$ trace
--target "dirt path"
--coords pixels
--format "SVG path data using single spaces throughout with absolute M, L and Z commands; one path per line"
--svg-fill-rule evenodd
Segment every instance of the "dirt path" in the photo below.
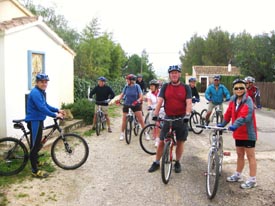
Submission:
M 87 206 L 117 205 L 122 206 L 134 205 L 138 206 L 148 205 L 152 206 L 177 205 L 192 205 L 196 206 L 215 205 L 248 205 L 253 206 L 264 205 L 268 206 L 275 205 L 275 179 L 274 175 L 275 167 L 274 161 L 270 160 L 262 160 L 258 161 L 258 181 L 259 185 L 256 189 L 248 190 L 243 190 L 239 188 L 239 183 L 235 184 L 230 184 L 226 183 L 225 178 L 233 172 L 235 168 L 235 158 L 229 157 L 225 157 L 224 161 L 223 174 L 220 180 L 219 189 L 217 195 L 214 200 L 210 201 L 207 198 L 205 192 L 205 181 L 204 172 L 206 168 L 206 161 L 208 144 L 208 135 L 205 131 L 199 136 L 190 133 L 188 140 L 186 143 L 184 156 L 181 161 L 183 168 L 182 173 L 177 174 L 172 172 L 170 182 L 166 185 L 162 184 L 160 171 L 151 174 L 147 172 L 148 169 L 155 157 L 147 154 L 142 151 L 139 145 L 138 138 L 134 137 L 130 145 L 126 145 L 125 141 L 119 141 L 120 128 L 121 118 L 112 118 L 113 133 L 108 133 L 105 131 L 99 136 L 93 135 L 90 137 L 86 137 L 90 148 L 90 155 L 85 165 L 78 169 L 73 171 L 67 171 L 57 168 L 56 172 L 52 173 L 50 177 L 42 180 L 38 179 L 33 179 L 13 186 L 6 191 L 10 206 L 16 206 L 30 205 L 35 206 L 74 206 L 76 205 Z M 87 126 L 78 130 L 79 133 L 89 129 Z M 247 175 L 247 166 L 244 174 Z M 231 138 L 230 135 L 223 138 Z

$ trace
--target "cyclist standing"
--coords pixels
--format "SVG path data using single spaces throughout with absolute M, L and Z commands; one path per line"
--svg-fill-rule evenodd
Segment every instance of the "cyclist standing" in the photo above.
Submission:
M 93 120 L 93 129 L 95 129 L 95 126 L 94 126 L 96 119 L 96 113 L 98 109 L 98 105 L 101 105 L 102 110 L 106 118 L 106 120 L 108 128 L 108 132 L 112 132 L 110 124 L 110 119 L 108 115 L 108 102 L 112 99 L 113 99 L 115 95 L 112 89 L 107 85 L 106 84 L 107 79 L 104 77 L 102 76 L 98 78 L 98 85 L 92 89 L 91 93 L 90 91 L 89 98 L 93 98 L 93 95 L 96 94 L 96 102 L 94 115 Z M 105 101 L 107 102 L 104 102 Z
M 237 156 L 237 163 L 236 172 L 231 176 L 227 178 L 227 182 L 237 182 L 242 181 L 241 173 L 242 173 L 245 163 L 245 155 L 247 156 L 249 165 L 249 173 L 250 177 L 245 183 L 241 184 L 241 188 L 246 189 L 252 188 L 257 186 L 256 179 L 256 169 L 257 167 L 255 155 L 255 148 L 257 137 L 257 128 L 256 123 L 255 112 L 252 99 L 251 99 L 246 91 L 245 86 L 245 81 L 240 79 L 236 79 L 233 83 L 233 88 L 234 94 L 224 115 L 224 119 L 222 123 L 217 125 L 218 126 L 223 127 L 231 121 L 232 121 L 232 125 L 227 128 L 233 132 L 233 138 L 235 139 L 235 143 Z
M 170 83 L 167 83 L 162 86 L 158 99 L 157 105 L 154 112 L 154 120 L 156 120 L 163 102 L 166 115 L 166 118 L 176 118 L 183 117 L 183 120 L 174 122 L 173 124 L 173 128 L 176 132 L 177 143 L 176 152 L 176 161 L 174 166 L 176 174 L 177 173 L 181 172 L 180 160 L 184 150 L 184 143 L 187 139 L 188 133 L 188 127 L 187 123 L 189 120 L 192 108 L 191 94 L 191 90 L 189 86 L 180 82 L 181 70 L 180 66 L 174 65 L 176 66 L 170 66 L 168 70 L 170 81 Z M 147 172 L 153 172 L 160 168 L 160 159 L 162 155 L 164 146 L 164 140 L 165 136 L 169 130 L 169 123 L 165 121 L 163 127 L 161 130 L 160 138 L 160 142 L 158 146 L 155 160 Z
M 142 114 L 142 110 L 141 106 L 143 98 L 142 92 L 140 87 L 139 85 L 135 83 L 136 79 L 136 75 L 130 74 L 126 76 L 126 84 L 122 92 L 118 98 L 117 101 L 118 103 L 123 97 L 124 101 L 123 110 L 122 122 L 120 140 L 122 141 L 124 138 L 124 133 L 126 126 L 126 118 L 129 108 L 131 108 L 135 114 L 136 118 L 143 129 L 145 126 Z
M 260 97 L 260 92 L 259 88 L 254 85 L 255 81 L 255 78 L 251 77 L 252 76 L 247 76 L 246 78 L 245 76 L 246 86 L 247 92 L 248 94 L 252 99 L 254 103 L 254 107 L 257 108 L 261 108 Z
M 222 113 L 223 111 L 223 105 L 224 97 L 227 99 L 224 101 L 229 101 L 230 99 L 230 93 L 226 87 L 222 84 L 220 82 L 221 77 L 220 75 L 216 75 L 215 77 L 214 75 L 214 83 L 208 86 L 208 87 L 205 92 L 205 97 L 208 102 L 209 100 L 208 112 L 207 110 L 206 119 L 206 124 L 208 125 L 210 116 L 214 107 L 218 105 L 222 106 L 221 107 Z
M 28 97 L 27 104 L 27 112 L 25 120 L 30 131 L 31 143 L 31 148 L 29 157 L 31 162 L 32 174 L 35 177 L 44 178 L 48 176 L 48 173 L 44 171 L 38 169 L 38 154 L 40 147 L 42 137 L 43 129 L 43 122 L 46 118 L 48 116 L 55 118 L 59 117 L 63 118 L 65 114 L 64 110 L 60 110 L 57 108 L 50 106 L 46 101 L 46 93 L 45 91 L 47 87 L 49 79 L 48 75 L 40 73 L 36 75 L 36 85 L 31 91 Z
M 189 79 L 189 85 L 191 89 L 192 95 L 192 103 L 200 102 L 200 97 L 196 87 L 196 78 L 192 77 L 190 78 Z

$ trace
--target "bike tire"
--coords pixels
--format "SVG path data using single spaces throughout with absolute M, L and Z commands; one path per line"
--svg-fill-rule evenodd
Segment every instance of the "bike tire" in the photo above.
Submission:
M 148 124 L 150 125 L 146 125 L 142 130 L 140 134 L 140 145 L 144 152 L 145 152 L 151 155 L 155 155 L 156 154 L 155 139 L 156 138 L 154 134 L 156 131 L 156 129 L 161 129 L 161 127 L 156 125 L 157 124 Z M 146 140 L 146 133 L 150 136 L 150 140 Z
M 146 115 L 144 122 L 145 125 L 150 124 L 149 117 L 150 116 L 150 112 L 149 111 Z
M 102 126 L 100 114 L 98 112 L 96 115 L 96 127 L 95 125 L 96 129 L 96 133 L 98 137 L 99 136 L 101 131 L 101 126 Z
M 134 134 L 135 134 L 135 136 L 138 136 L 139 135 L 140 126 L 138 122 L 137 119 L 134 120 Z M 136 117 L 135 117 L 136 118 Z
M 224 154 L 223 153 L 223 140 L 222 136 L 220 136 L 219 141 L 219 147 L 218 151 L 219 157 L 219 164 L 220 162 L 219 169 L 219 175 L 221 176 L 222 175 L 222 171 L 223 159 Z
M 23 170 L 27 163 L 28 159 L 28 151 L 26 147 L 22 142 L 15 138 L 11 137 L 7 137 L 5 138 L 1 138 L 0 141 L 0 175 L 5 176 L 9 176 L 17 174 Z
M 126 122 L 125 135 L 125 139 L 127 144 L 130 144 L 131 140 L 132 132 L 132 122 L 133 122 L 128 116 Z
M 53 143 L 51 149 L 51 155 L 52 159 L 56 165 L 63 169 L 67 170 L 71 170 L 76 169 L 83 165 L 86 161 L 88 157 L 89 153 L 89 148 L 87 143 L 84 138 L 76 134 L 70 134 L 68 133 L 58 137 Z
M 189 122 L 189 126 L 192 131 L 196 134 L 201 134 L 203 130 L 203 128 L 197 128 L 196 125 L 200 124 L 202 120 L 201 119 L 201 114 L 197 112 L 192 112 Z
M 204 125 L 206 124 L 206 119 L 207 109 L 203 109 L 200 114 L 201 116 L 201 124 Z
M 217 152 L 217 151 L 211 149 L 209 152 L 208 157 L 208 162 L 206 178 L 206 188 L 207 196 L 209 199 L 213 199 L 215 196 L 218 188 L 219 178 L 219 169 L 220 167 L 219 156 Z
M 166 184 L 169 182 L 171 174 L 172 168 L 172 160 L 173 160 L 171 148 L 171 141 L 167 141 L 165 144 L 162 156 L 161 165 L 161 175 L 163 183 Z
M 216 122 L 217 124 L 221 124 L 223 120 L 223 115 L 221 111 L 217 111 L 219 112 L 216 112 Z

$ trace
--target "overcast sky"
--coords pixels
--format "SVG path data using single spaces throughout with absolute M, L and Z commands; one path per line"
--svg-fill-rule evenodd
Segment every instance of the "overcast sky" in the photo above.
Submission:
M 183 45 L 196 33 L 200 36 L 205 37 L 210 29 L 220 26 L 223 31 L 227 31 L 231 34 L 238 34 L 245 30 L 252 35 L 267 33 L 275 30 L 275 17 L 274 12 L 275 4 L 275 0 L 172 0 L 79 0 L 75 1 L 71 0 L 32 0 L 36 4 L 40 4 L 46 6 L 56 5 L 57 13 L 65 16 L 71 27 L 82 30 L 86 24 L 96 17 L 100 20 L 100 24 L 103 31 L 113 32 L 113 38 L 116 42 L 120 43 L 124 51 L 130 55 L 135 54 L 141 55 L 142 50 L 146 50 L 149 55 L 149 61 L 152 63 L 157 74 L 166 74 L 169 65 L 180 64 L 179 55 L 179 51 L 182 51 Z

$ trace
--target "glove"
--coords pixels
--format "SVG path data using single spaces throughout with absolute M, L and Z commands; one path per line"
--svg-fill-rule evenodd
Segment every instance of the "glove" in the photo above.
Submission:
M 147 110 L 149 111 L 154 109 L 150 106 L 148 106 Z
M 185 123 L 188 123 L 191 115 L 190 114 L 186 114 L 183 119 L 184 124 Z
M 136 106 L 141 103 L 138 101 L 134 101 L 132 104 L 132 106 Z
M 236 126 L 232 125 L 228 127 L 228 130 L 233 131 L 234 131 L 238 128 Z
M 225 125 L 221 123 L 216 125 L 218 126 L 216 127 L 224 127 Z
M 153 121 L 157 121 L 158 120 L 158 116 L 153 116 L 152 119 Z
M 116 100 L 115 102 L 118 106 L 120 104 L 120 100 Z

